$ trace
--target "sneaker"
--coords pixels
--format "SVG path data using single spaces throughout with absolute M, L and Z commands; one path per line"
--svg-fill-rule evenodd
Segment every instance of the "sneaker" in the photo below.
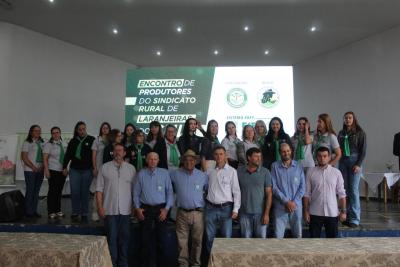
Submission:
M 61 212 L 57 212 L 56 215 L 56 216 L 62 218 L 60 217 L 65 217 L 65 214 L 64 213 L 60 211 Z
M 54 213 L 50 213 L 48 216 L 48 218 L 53 220 L 54 219 L 58 216 Z
M 360 225 L 358 225 L 354 223 L 349 223 L 348 227 L 349 226 L 351 228 L 356 228 Z
M 96 222 L 100 221 L 100 218 L 97 213 L 92 213 L 91 219 L 93 219 L 91 220 Z

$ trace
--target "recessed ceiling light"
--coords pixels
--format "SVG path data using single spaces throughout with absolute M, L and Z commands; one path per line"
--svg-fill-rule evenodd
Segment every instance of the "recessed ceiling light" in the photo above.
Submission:
M 269 50 L 265 50 L 264 53 L 266 55 L 270 54 L 269 53 Z
M 51 3 L 54 3 L 54 0 L 47 0 Z
M 182 26 L 177 26 L 176 29 L 177 32 L 180 33 L 181 33 L 183 29 Z
M 219 53 L 219 51 L 218 50 L 214 50 L 213 53 L 214 55 L 218 55 Z
M 311 32 L 315 32 L 317 30 L 316 26 L 312 26 L 310 29 Z
M 243 27 L 243 30 L 246 32 L 250 30 L 250 27 L 246 25 L 246 26 Z
M 157 56 L 161 56 L 161 54 L 162 54 L 160 50 L 157 50 L 156 53 Z
M 112 31 L 114 35 L 117 35 L 119 32 L 117 28 L 113 28 Z

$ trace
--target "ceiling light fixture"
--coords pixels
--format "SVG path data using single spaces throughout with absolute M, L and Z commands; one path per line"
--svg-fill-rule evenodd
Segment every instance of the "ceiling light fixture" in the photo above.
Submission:
M 317 30 L 316 26 L 312 26 L 310 29 L 311 32 L 315 32 Z
M 181 33 L 183 29 L 182 30 L 182 26 L 178 26 L 176 29 L 177 32 L 180 33 Z
M 215 50 L 213 51 L 214 55 L 218 55 L 219 53 L 219 51 L 217 50 Z
M 269 53 L 269 50 L 265 50 L 264 53 L 266 55 L 270 54 Z
M 161 56 L 161 54 L 162 54 L 160 50 L 157 50 L 156 53 L 157 56 Z
M 246 26 L 243 27 L 243 29 L 246 33 L 247 32 L 250 30 L 250 27 L 246 25 Z
M 120 32 L 118 30 L 117 28 L 113 28 L 112 31 L 113 34 L 116 35 Z

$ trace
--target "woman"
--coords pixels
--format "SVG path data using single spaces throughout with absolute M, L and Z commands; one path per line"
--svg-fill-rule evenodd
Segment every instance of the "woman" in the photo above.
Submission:
M 159 160 L 158 167 L 167 169 L 168 168 L 167 157 L 167 151 L 165 141 L 163 137 L 161 126 L 161 124 L 157 121 L 152 121 L 149 126 L 150 127 L 150 131 L 148 135 L 147 136 L 146 143 L 151 147 L 153 152 L 156 152 L 159 156 Z
M 360 222 L 360 214 L 361 210 L 360 206 L 359 185 L 362 169 L 362 163 L 365 158 L 367 146 L 366 139 L 366 134 L 360 126 L 354 113 L 350 111 L 344 114 L 343 121 L 343 127 L 338 135 L 338 139 L 342 154 L 339 163 L 339 168 L 343 176 L 345 184 L 344 184 L 348 198 L 347 221 L 343 223 L 350 227 L 357 227 Z
M 100 127 L 98 136 L 93 143 L 91 148 L 92 150 L 92 155 L 93 179 L 91 187 L 93 188 L 90 190 L 95 192 L 95 188 L 97 179 L 98 172 L 103 163 L 103 155 L 104 149 L 108 144 L 108 139 L 107 137 L 111 129 L 111 125 L 107 122 L 103 122 Z M 95 198 L 92 201 L 92 214 L 91 216 L 93 221 L 99 221 L 100 218 L 99 218 L 97 210 L 97 206 Z
M 39 125 L 32 125 L 29 130 L 28 135 L 26 139 L 23 143 L 21 151 L 21 159 L 23 164 L 26 188 L 25 199 L 25 211 L 26 217 L 32 218 L 35 217 L 40 218 L 41 216 L 37 211 L 39 195 L 40 188 L 43 181 L 44 176 L 43 169 L 43 160 L 42 147 L 44 142 L 41 136 L 41 129 Z
M 298 162 L 302 164 L 305 174 L 306 174 L 308 169 L 315 166 L 315 164 L 312 153 L 312 137 L 310 131 L 310 125 L 308 119 L 305 117 L 301 117 L 297 120 L 296 127 L 296 131 L 291 140 L 294 150 L 294 159 Z
M 263 166 L 270 170 L 272 163 L 278 160 L 281 160 L 280 153 L 280 145 L 283 143 L 287 143 L 292 149 L 292 144 L 289 135 L 285 133 L 282 120 L 278 117 L 273 117 L 270 121 L 269 126 L 268 133 L 265 137 L 264 145 L 262 149 L 263 153 Z
M 225 125 L 225 129 L 226 135 L 224 139 L 222 140 L 221 145 L 225 147 L 227 156 L 228 164 L 234 168 L 237 169 L 239 163 L 238 159 L 237 148 L 238 144 L 241 142 L 239 138 L 237 136 L 235 123 L 231 121 L 227 121 Z
M 74 221 L 88 222 L 89 200 L 90 193 L 89 189 L 91 184 L 93 175 L 92 162 L 92 152 L 91 148 L 95 138 L 87 134 L 86 125 L 84 122 L 80 121 L 75 125 L 73 138 L 69 142 L 65 156 L 63 166 L 63 170 L 65 177 L 68 174 L 67 167 L 70 162 L 69 178 L 70 182 L 72 209 L 71 219 Z
M 166 152 L 167 158 L 167 164 L 168 170 L 175 170 L 179 168 L 180 162 L 180 155 L 181 157 L 176 141 L 177 129 L 176 127 L 170 124 L 165 127 L 165 143 L 167 154 Z
M 134 142 L 134 132 L 136 131 L 136 127 L 131 123 L 127 123 L 125 126 L 123 134 L 122 144 L 127 148 L 133 144 Z
M 56 126 L 51 128 L 51 139 L 44 145 L 43 152 L 44 173 L 48 180 L 48 187 L 47 203 L 48 215 L 49 219 L 52 219 L 64 217 L 64 214 L 61 210 L 61 203 L 62 191 L 65 183 L 66 177 L 63 173 L 63 164 L 65 153 L 64 145 L 62 141 L 61 135 L 61 131 L 59 127 Z
M 107 122 L 103 122 L 100 127 L 99 134 L 97 138 L 95 140 L 92 145 L 92 162 L 94 178 L 96 178 L 98 174 L 98 172 L 103 163 L 103 155 L 105 147 L 108 145 L 108 134 L 110 133 L 111 127 L 109 123 Z
M 255 124 L 255 127 L 256 139 L 259 145 L 259 147 L 263 147 L 264 145 L 265 137 L 267 134 L 267 130 L 265 122 L 262 120 L 257 120 Z
M 342 153 L 341 154 L 340 146 L 337 139 L 336 134 L 333 128 L 331 119 L 328 114 L 319 114 L 317 122 L 317 132 L 314 136 L 313 141 L 313 156 L 316 161 L 316 151 L 319 147 L 324 146 L 329 148 L 331 152 L 332 156 L 330 163 L 331 166 L 335 166 L 338 162 L 340 158 Z
M 243 129 L 242 135 L 243 141 L 238 144 L 238 148 L 237 149 L 239 165 L 247 165 L 247 162 L 246 153 L 249 148 L 255 147 L 259 148 L 259 145 L 256 140 L 255 136 L 255 132 L 254 128 L 250 125 L 246 125 Z
M 143 131 L 141 130 L 136 130 L 134 134 L 134 139 L 135 143 L 128 147 L 126 157 L 130 164 L 131 164 L 135 167 L 137 172 L 139 172 L 139 171 L 147 166 L 146 161 L 146 157 L 148 153 L 152 152 L 152 150 L 150 146 L 145 143 L 145 135 Z
M 115 144 L 117 143 L 121 143 L 122 141 L 122 134 L 120 130 L 118 129 L 112 129 L 109 133 L 107 138 L 108 140 L 108 145 L 104 148 L 102 164 L 104 164 L 108 162 L 113 160 L 113 149 Z
M 215 162 L 213 154 L 213 150 L 215 146 L 220 145 L 220 143 L 217 136 L 218 134 L 218 124 L 216 120 L 210 120 L 207 125 L 207 127 L 206 134 L 201 143 L 201 150 L 200 154 L 201 162 L 201 167 L 203 171 L 206 171 L 211 168 L 215 168 Z

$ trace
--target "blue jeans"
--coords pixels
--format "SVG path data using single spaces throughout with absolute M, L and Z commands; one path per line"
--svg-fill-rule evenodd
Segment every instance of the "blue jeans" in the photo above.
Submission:
M 32 215 L 36 213 L 37 213 L 37 209 L 40 189 L 44 178 L 44 173 L 40 172 L 24 171 L 25 183 L 26 183 L 25 202 L 25 211 L 26 215 Z
M 130 215 L 107 215 L 104 220 L 105 227 L 109 249 L 111 256 L 112 262 L 114 267 L 128 267 L 128 256 L 130 236 Z
M 78 215 L 87 216 L 89 207 L 89 198 L 90 194 L 89 190 L 92 179 L 92 169 L 84 170 L 79 170 L 71 168 L 69 172 L 70 186 L 71 191 L 72 213 L 74 215 Z
M 360 212 L 361 214 L 360 200 L 359 185 L 362 171 L 358 172 L 359 173 L 354 173 L 352 169 L 355 164 L 357 160 L 357 154 L 352 154 L 348 157 L 344 156 L 340 159 L 339 164 L 339 168 L 343 176 L 344 181 L 344 185 L 348 199 L 348 203 L 347 220 L 349 223 L 353 223 L 359 226 L 360 220 Z
M 221 227 L 221 236 L 229 239 L 232 235 L 232 209 L 233 209 L 232 205 L 228 205 L 223 207 L 216 207 L 209 205 L 211 204 L 206 204 L 205 213 L 206 241 L 207 252 L 210 253 L 212 247 L 213 241 L 217 231 L 217 226 Z
M 296 210 L 294 212 L 290 213 L 286 212 L 286 210 L 282 207 L 275 207 L 274 210 L 275 237 L 280 239 L 284 237 L 285 231 L 287 224 L 289 224 L 291 232 L 293 237 L 297 238 L 301 238 L 302 236 L 302 206 L 297 206 Z
M 255 237 L 258 238 L 266 238 L 267 230 L 267 225 L 262 225 L 262 220 L 263 214 L 256 214 L 240 213 L 240 219 L 241 236 L 245 238 L 251 238 Z

